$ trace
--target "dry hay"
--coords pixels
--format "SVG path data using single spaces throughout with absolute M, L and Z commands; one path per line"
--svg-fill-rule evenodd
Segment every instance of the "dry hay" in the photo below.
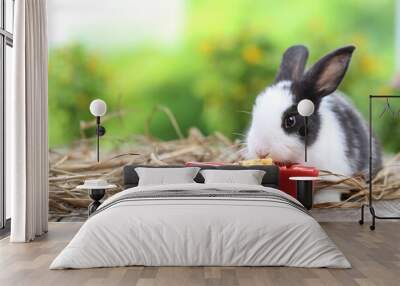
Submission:
M 58 151 L 50 150 L 50 172 L 49 177 L 50 191 L 49 195 L 50 213 L 50 219 L 54 220 L 67 216 L 75 216 L 86 215 L 86 208 L 91 201 L 85 190 L 77 190 L 76 186 L 83 183 L 84 179 L 104 178 L 118 186 L 116 190 L 109 192 L 109 195 L 122 190 L 122 170 L 125 165 L 134 164 L 149 164 L 154 165 L 183 164 L 189 161 L 203 162 L 208 161 L 215 161 L 231 163 L 236 162 L 241 159 L 240 152 L 242 145 L 238 140 L 234 142 L 220 133 L 216 133 L 205 138 L 197 128 L 191 128 L 187 138 L 169 141 L 162 141 L 143 135 L 132 137 L 117 149 L 103 156 L 107 157 L 99 163 L 95 162 L 95 149 L 94 140 L 86 139 L 81 140 L 71 148 L 65 151 Z
M 319 176 L 323 179 L 317 183 L 317 190 L 325 189 L 335 191 L 339 191 L 347 195 L 347 199 L 338 203 L 330 203 L 318 204 L 313 207 L 320 208 L 357 208 L 361 206 L 361 204 L 368 202 L 369 189 L 369 185 L 366 178 L 362 175 L 350 177 L 332 173 L 328 171 L 321 171 Z M 373 200 L 391 200 L 400 199 L 400 155 L 399 153 L 385 163 L 383 167 L 372 180 L 372 196 Z
M 241 153 L 243 146 L 239 141 L 233 141 L 218 132 L 205 137 L 197 128 L 190 128 L 187 138 L 184 138 L 173 116 L 166 112 L 180 139 L 169 141 L 160 141 L 147 134 L 133 137 L 119 142 L 118 147 L 104 155 L 100 163 L 95 162 L 95 143 L 94 138 L 83 138 L 74 144 L 70 149 L 62 151 L 50 150 L 50 172 L 49 177 L 50 191 L 49 196 L 50 220 L 61 220 L 67 217 L 87 217 L 87 207 L 91 201 L 85 190 L 77 190 L 76 186 L 83 183 L 84 179 L 99 178 L 104 178 L 119 187 L 107 194 L 111 195 L 122 190 L 122 170 L 125 165 L 134 164 L 150 164 L 154 165 L 183 164 L 189 161 L 205 162 L 210 161 L 230 163 L 235 163 L 243 159 Z M 347 177 L 325 171 L 320 171 L 322 180 L 317 183 L 317 190 L 324 189 L 346 193 L 348 197 L 345 201 L 338 203 L 327 203 L 314 205 L 318 208 L 353 208 L 358 207 L 367 200 L 368 190 L 368 185 L 363 176 Z M 378 200 L 400 199 L 400 176 L 398 170 L 400 154 L 386 164 L 373 180 L 373 199 Z M 89 128 L 93 125 L 82 123 L 80 128 Z

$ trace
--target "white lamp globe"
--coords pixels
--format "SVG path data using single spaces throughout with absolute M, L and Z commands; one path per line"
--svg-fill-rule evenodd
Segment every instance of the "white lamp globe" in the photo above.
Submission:
M 90 110 L 91 114 L 97 117 L 104 116 L 107 110 L 107 106 L 105 102 L 103 100 L 99 99 L 94 99 L 90 104 Z
M 312 101 L 308 99 L 303 99 L 298 103 L 297 108 L 299 114 L 305 117 L 307 116 L 311 116 L 314 112 L 314 105 Z

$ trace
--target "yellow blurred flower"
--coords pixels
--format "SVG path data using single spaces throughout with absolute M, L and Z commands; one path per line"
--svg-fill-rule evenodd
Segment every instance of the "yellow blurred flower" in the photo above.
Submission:
M 98 63 L 97 64 L 97 59 L 94 57 L 90 57 L 88 61 L 88 67 L 89 71 L 94 72 L 96 71 Z
M 261 62 L 262 56 L 262 50 L 255 45 L 253 44 L 254 45 L 249 45 L 244 48 L 242 52 L 242 56 L 244 60 L 248 63 L 253 64 L 257 64 Z
M 361 69 L 365 72 L 369 73 L 372 72 L 376 71 L 378 68 L 378 62 L 372 57 L 368 55 L 364 55 L 366 56 L 361 57 L 360 62 Z
M 213 51 L 213 47 L 212 46 L 209 42 L 205 41 L 200 44 L 200 51 L 204 54 L 209 54 Z

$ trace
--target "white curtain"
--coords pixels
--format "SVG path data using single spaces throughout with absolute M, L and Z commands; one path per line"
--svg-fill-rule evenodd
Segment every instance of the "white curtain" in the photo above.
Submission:
M 46 232 L 48 227 L 48 170 L 47 97 L 47 27 L 46 0 L 15 0 L 14 35 L 14 49 L 13 93 L 6 100 L 6 187 L 11 189 L 11 231 L 10 242 L 26 242 L 32 240 Z

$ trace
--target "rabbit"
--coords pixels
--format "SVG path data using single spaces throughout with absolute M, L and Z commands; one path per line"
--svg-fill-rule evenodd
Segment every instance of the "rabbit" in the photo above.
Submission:
M 252 120 L 246 135 L 246 155 L 249 159 L 269 157 L 276 161 L 298 163 L 348 176 L 360 173 L 368 174 L 369 160 L 369 127 L 358 111 L 342 93 L 336 90 L 344 77 L 349 65 L 355 46 L 347 46 L 337 49 L 323 57 L 305 72 L 305 67 L 308 57 L 308 49 L 302 45 L 295 45 L 287 49 L 283 55 L 281 64 L 274 83 L 257 96 L 252 112 Z M 302 116 L 297 113 L 297 103 L 303 99 L 310 99 L 314 104 L 315 108 L 314 113 L 308 118 L 307 139 L 307 149 L 308 161 L 304 161 L 305 124 Z M 377 138 L 373 134 L 372 149 L 372 157 L 373 175 L 382 165 L 382 150 Z M 334 197 L 327 197 L 328 192 L 319 192 L 320 196 L 316 196 L 314 202 L 335 201 L 340 201 L 340 193 L 330 192 Z

